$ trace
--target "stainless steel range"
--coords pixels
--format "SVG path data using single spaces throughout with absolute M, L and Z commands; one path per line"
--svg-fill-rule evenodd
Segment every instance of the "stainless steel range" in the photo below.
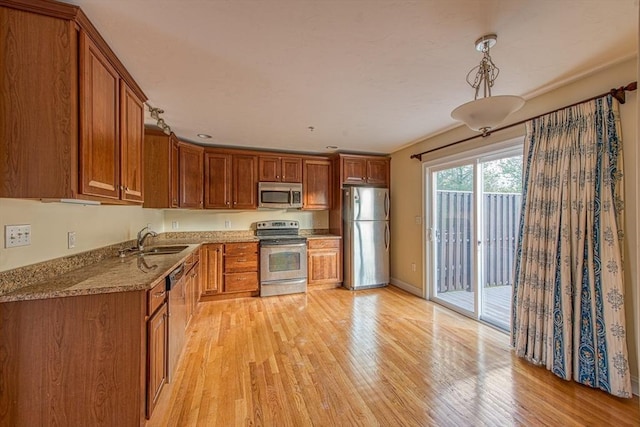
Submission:
M 307 238 L 299 236 L 299 221 L 270 220 L 256 223 L 256 235 L 260 240 L 260 297 L 306 292 L 307 286 Z

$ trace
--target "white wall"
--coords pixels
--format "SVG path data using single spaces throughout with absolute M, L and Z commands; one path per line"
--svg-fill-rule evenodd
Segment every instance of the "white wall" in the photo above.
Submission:
M 328 229 L 328 211 L 312 211 L 278 210 L 268 209 L 270 210 L 242 211 L 204 210 L 164 210 L 164 231 L 199 231 L 220 230 L 227 231 L 252 229 L 252 224 L 259 221 L 284 219 L 300 221 L 300 229 Z M 173 228 L 173 222 L 177 222 L 177 229 Z M 226 227 L 226 221 L 229 221 L 229 227 Z
M 31 245 L 6 249 L 4 243 L 0 247 L 0 272 L 51 259 L 74 254 L 135 238 L 137 231 L 149 223 L 155 230 L 163 230 L 163 212 L 159 210 L 146 210 L 136 206 L 89 206 L 59 203 L 43 203 L 39 201 L 0 198 L 0 221 L 4 241 L 4 227 L 9 224 L 31 224 Z M 67 249 L 67 235 L 69 231 L 76 231 L 76 246 L 72 249 Z
M 300 227 L 304 229 L 328 229 L 328 211 L 297 211 L 275 210 L 241 211 L 208 211 L 144 209 L 138 206 L 89 206 L 59 203 L 43 203 L 39 201 L 0 198 L 0 223 L 2 230 L 3 241 L 0 245 L 0 272 L 117 243 L 135 238 L 137 231 L 149 223 L 154 231 L 177 231 L 250 230 L 253 222 L 272 219 L 290 219 L 300 221 Z M 31 245 L 6 249 L 4 245 L 4 226 L 31 223 Z M 76 231 L 76 248 L 67 249 L 67 235 L 69 231 Z M 178 221 L 178 230 L 172 230 L 172 221 Z M 225 229 L 225 221 L 230 221 L 230 228 Z

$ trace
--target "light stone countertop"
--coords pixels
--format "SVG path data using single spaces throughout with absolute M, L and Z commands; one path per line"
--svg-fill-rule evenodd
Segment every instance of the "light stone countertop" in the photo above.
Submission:
M 57 275 L 49 279 L 0 294 L 0 303 L 107 293 L 147 290 L 153 288 L 159 281 L 163 281 L 168 274 L 181 263 L 202 244 L 215 243 L 258 242 L 258 238 L 252 235 L 242 234 L 224 234 L 213 233 L 205 235 L 187 235 L 183 233 L 182 238 L 170 237 L 155 238 L 150 246 L 171 245 L 188 245 L 189 247 L 177 254 L 151 255 L 141 256 L 135 253 L 129 254 L 123 258 L 115 256 L 108 257 L 92 264 Z M 332 238 L 339 239 L 340 236 L 322 233 L 301 234 L 309 239 Z
M 123 258 L 115 256 L 87 266 L 66 273 L 40 283 L 24 287 L 5 294 L 0 295 L 0 302 L 22 301 L 95 294 L 147 290 L 153 288 L 159 281 L 163 281 L 167 275 L 201 245 L 189 243 L 188 248 L 176 254 L 154 255 L 141 256 L 137 254 L 130 254 Z

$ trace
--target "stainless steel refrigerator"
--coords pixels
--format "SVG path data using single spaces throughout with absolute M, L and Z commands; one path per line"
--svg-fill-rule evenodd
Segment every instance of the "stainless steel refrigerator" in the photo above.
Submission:
M 344 226 L 344 286 L 351 290 L 384 286 L 389 283 L 389 245 L 390 241 L 389 222 L 389 191 L 385 188 L 359 187 L 350 187 L 343 190 L 344 212 L 343 218 Z

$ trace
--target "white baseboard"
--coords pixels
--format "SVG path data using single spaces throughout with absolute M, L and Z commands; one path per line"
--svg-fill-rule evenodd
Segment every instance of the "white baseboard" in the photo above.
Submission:
M 417 296 L 421 298 L 426 298 L 424 297 L 422 289 L 417 288 L 412 285 L 409 284 L 398 279 L 391 277 L 390 280 L 390 284 L 399 288 L 405 291 Z

